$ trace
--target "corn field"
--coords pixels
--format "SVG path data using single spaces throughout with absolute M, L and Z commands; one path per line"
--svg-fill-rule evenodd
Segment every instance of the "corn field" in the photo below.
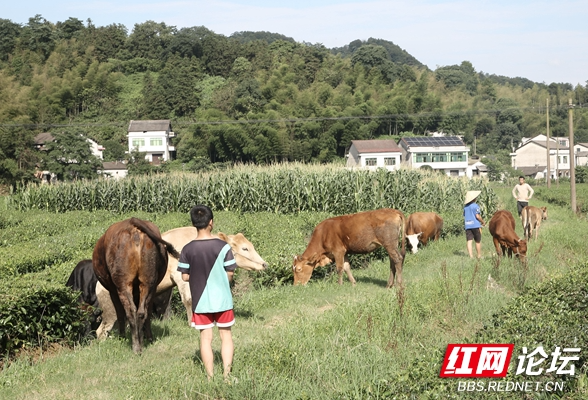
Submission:
M 187 212 L 194 204 L 205 204 L 216 210 L 251 212 L 296 213 L 304 211 L 326 212 L 339 215 L 386 207 L 399 209 L 406 214 L 418 211 L 435 211 L 441 213 L 461 212 L 466 191 L 481 189 L 482 193 L 478 200 L 484 214 L 493 213 L 497 206 L 497 195 L 481 180 L 449 177 L 425 171 L 404 169 L 392 172 L 381 169 L 375 172 L 329 167 L 278 165 L 271 167 L 242 166 L 223 171 L 192 174 L 157 175 L 141 177 L 129 177 L 118 181 L 110 180 L 81 181 L 51 185 L 26 185 L 7 198 L 8 206 L 20 210 L 44 210 L 52 212 L 108 210 L 119 213 L 138 211 L 165 213 L 170 212 Z

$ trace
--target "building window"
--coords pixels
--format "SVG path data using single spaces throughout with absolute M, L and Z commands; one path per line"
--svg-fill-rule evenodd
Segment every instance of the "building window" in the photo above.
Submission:
M 450 170 L 450 176 L 459 176 L 459 170 Z
M 140 147 L 145 146 L 145 139 L 141 138 L 135 138 L 133 139 L 132 140 L 132 147 Z
M 384 165 L 387 166 L 392 166 L 396 165 L 396 159 L 392 157 L 385 157 L 384 160 Z
M 151 138 L 150 141 L 150 146 L 161 146 L 163 145 L 163 141 L 162 138 Z
M 459 153 L 453 152 L 455 153 L 451 153 L 451 161 L 454 162 L 461 162 L 465 161 L 465 153 Z
M 428 153 L 416 153 L 415 158 L 415 162 L 419 163 L 428 162 L 432 159 Z
M 568 162 L 568 158 L 567 156 L 563 156 L 563 164 L 567 164 Z
M 365 161 L 365 165 L 368 166 L 376 166 L 377 164 L 377 158 L 366 158 Z

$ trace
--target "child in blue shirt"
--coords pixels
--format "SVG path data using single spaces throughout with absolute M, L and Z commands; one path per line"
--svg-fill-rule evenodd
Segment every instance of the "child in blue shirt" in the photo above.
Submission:
M 476 244 L 477 258 L 480 259 L 482 254 L 481 251 L 481 227 L 485 225 L 480 213 L 480 207 L 475 202 L 476 198 L 481 194 L 481 191 L 468 191 L 464 203 L 464 210 L 463 215 L 464 215 L 467 246 L 468 253 L 470 258 L 473 258 L 472 241 L 475 241 Z

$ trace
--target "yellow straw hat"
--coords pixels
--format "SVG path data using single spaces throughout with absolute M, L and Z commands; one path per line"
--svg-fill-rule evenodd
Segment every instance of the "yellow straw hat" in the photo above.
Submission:
M 464 205 L 469 203 L 477 198 L 481 193 L 481 191 L 468 191 L 465 198 Z

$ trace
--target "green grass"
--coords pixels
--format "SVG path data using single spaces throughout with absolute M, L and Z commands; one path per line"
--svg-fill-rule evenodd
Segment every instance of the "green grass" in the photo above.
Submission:
M 404 269 L 405 290 L 385 290 L 389 269 L 387 261 L 372 261 L 368 267 L 353 270 L 358 285 L 352 287 L 345 277 L 343 286 L 337 285 L 332 266 L 317 270 L 308 286 L 293 288 L 288 280 L 269 288 L 256 285 L 259 275 L 240 271 L 237 275 L 235 306 L 237 322 L 234 328 L 235 352 L 233 376 L 239 381 L 229 386 L 222 381 L 219 360 L 216 372 L 218 376 L 213 382 L 207 382 L 198 354 L 198 333 L 188 327 L 183 315 L 154 323 L 155 342 L 145 348 L 141 356 L 133 355 L 128 339 L 114 338 L 82 344 L 75 348 L 58 348 L 22 354 L 16 361 L 5 364 L 0 374 L 0 399 L 173 399 L 182 398 L 215 399 L 324 399 L 409 398 L 417 382 L 411 381 L 416 360 L 447 345 L 471 338 L 497 313 L 527 287 L 564 275 L 575 265 L 588 262 L 588 251 L 585 245 L 586 221 L 580 220 L 566 208 L 551 205 L 536 199 L 535 206 L 549 205 L 549 218 L 542 226 L 538 241 L 529 243 L 529 269 L 524 271 L 516 260 L 505 259 L 497 268 L 490 234 L 484 229 L 482 245 L 484 259 L 478 263 L 467 258 L 464 236 L 450 236 L 421 250 L 415 255 L 407 254 Z M 293 216 L 257 213 L 251 214 L 218 213 L 216 227 L 222 231 L 244 230 L 271 267 L 267 274 L 288 268 L 292 255 L 304 251 L 304 241 L 312 227 L 326 215 L 310 213 Z M 153 218 L 163 231 L 187 223 L 187 216 L 180 214 L 157 215 L 141 213 L 143 217 Z M 509 198 L 511 188 L 495 186 L 503 207 L 516 212 L 514 199 Z M 17 229 L 19 225 L 32 222 L 26 214 L 14 213 L 4 220 L 23 220 L 2 229 Z M 76 263 L 72 261 L 39 272 L 50 276 L 54 268 L 66 271 Z M 438 366 L 424 369 L 427 379 L 436 380 Z M 32 214 L 34 218 L 64 218 L 55 214 Z M 487 289 L 488 275 L 497 281 L 499 287 Z M 90 254 L 91 248 L 81 249 L 79 255 Z M 28 242 L 43 239 L 32 235 Z M 219 341 L 215 337 L 214 348 L 219 350 Z M 523 229 L 517 225 L 518 235 Z

